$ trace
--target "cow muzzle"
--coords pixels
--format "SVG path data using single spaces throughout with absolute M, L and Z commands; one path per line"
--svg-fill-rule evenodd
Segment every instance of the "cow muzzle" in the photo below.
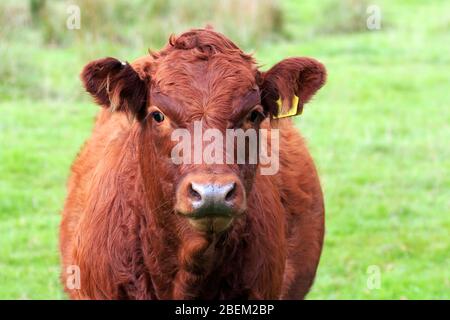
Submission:
M 222 175 L 198 174 L 188 174 L 179 184 L 176 194 L 175 212 L 187 218 L 192 226 L 199 231 L 210 233 L 217 233 L 225 230 L 230 227 L 234 219 L 242 215 L 246 209 L 246 194 L 241 182 L 235 175 L 229 174 Z

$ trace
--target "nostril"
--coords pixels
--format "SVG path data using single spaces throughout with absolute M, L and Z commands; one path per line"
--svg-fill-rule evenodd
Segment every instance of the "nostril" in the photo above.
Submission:
M 202 198 L 199 192 L 196 191 L 191 183 L 189 184 L 188 193 L 190 198 L 195 201 L 201 201 L 202 199 Z
M 236 183 L 233 182 L 231 186 L 230 185 L 230 190 L 226 193 L 225 197 L 225 201 L 230 201 L 234 199 L 236 195 Z

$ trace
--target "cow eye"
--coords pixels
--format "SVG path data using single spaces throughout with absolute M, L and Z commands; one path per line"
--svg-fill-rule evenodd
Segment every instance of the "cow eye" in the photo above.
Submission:
M 257 111 L 252 111 L 250 115 L 249 119 L 251 122 L 255 122 L 259 119 L 260 115 L 261 114 Z
M 255 108 L 249 113 L 248 120 L 249 121 L 252 123 L 257 123 L 265 118 L 265 117 L 262 111 L 262 108 L 258 107 L 256 108 Z
M 152 118 L 157 122 L 159 123 L 163 122 L 165 117 L 164 118 L 164 114 L 158 111 L 155 111 L 151 113 Z

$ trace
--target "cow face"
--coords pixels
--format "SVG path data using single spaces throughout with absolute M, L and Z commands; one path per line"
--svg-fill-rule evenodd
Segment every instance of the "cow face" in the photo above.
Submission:
M 297 113 L 301 111 L 302 107 L 325 82 L 325 69 L 319 62 L 308 58 L 295 58 L 285 59 L 266 72 L 259 72 L 251 56 L 245 54 L 234 44 L 222 35 L 211 30 L 202 30 L 189 31 L 177 38 L 171 37 L 168 45 L 161 51 L 140 59 L 131 66 L 113 58 L 102 59 L 89 63 L 82 72 L 82 79 L 86 88 L 100 105 L 124 112 L 136 118 L 142 129 L 141 163 L 145 178 L 157 180 L 162 190 L 161 202 L 173 204 L 174 212 L 187 221 L 196 229 L 205 232 L 220 232 L 228 228 L 237 217 L 245 214 L 248 197 L 258 168 L 262 139 L 262 129 L 270 127 L 270 119 L 291 108 L 295 100 Z M 239 134 L 244 134 L 244 143 L 238 144 Z

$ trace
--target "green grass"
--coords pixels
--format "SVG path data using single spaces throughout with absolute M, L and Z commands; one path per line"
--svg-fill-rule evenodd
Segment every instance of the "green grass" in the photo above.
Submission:
M 282 7 L 286 14 L 286 40 L 263 43 L 256 48 L 256 58 L 267 67 L 287 56 L 304 55 L 316 57 L 326 65 L 329 73 L 328 82 L 296 122 L 307 140 L 319 170 L 326 198 L 327 230 L 323 254 L 315 284 L 310 294 L 309 299 L 389 299 L 450 298 L 450 126 L 450 3 L 437 0 L 432 1 L 378 1 L 383 13 L 383 27 L 380 31 L 344 33 L 319 32 L 327 20 L 320 16 L 321 8 L 314 5 L 315 1 L 300 4 L 295 1 L 283 2 Z M 65 194 L 65 184 L 71 163 L 84 140 L 89 136 L 96 108 L 82 92 L 77 75 L 83 65 L 92 59 L 109 55 L 131 60 L 145 53 L 145 47 L 127 47 L 104 42 L 94 44 L 77 42 L 65 47 L 35 45 L 37 36 L 31 31 L 20 38 L 1 43 L 0 58 L 7 63 L 0 65 L 0 261 L 0 298 L 16 299 L 20 298 L 41 299 L 65 298 L 60 285 L 57 241 L 59 218 Z M 367 267 L 377 265 L 381 271 L 381 289 L 367 289 Z M 330 16 L 329 23 L 334 23 L 339 17 Z

